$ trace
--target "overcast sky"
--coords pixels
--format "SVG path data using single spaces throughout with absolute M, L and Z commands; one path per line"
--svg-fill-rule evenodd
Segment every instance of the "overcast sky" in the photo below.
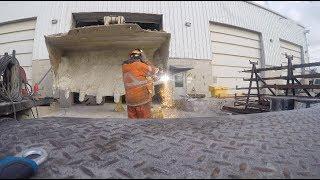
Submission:
M 310 62 L 320 61 L 320 2 L 312 1 L 252 1 L 254 2 L 278 12 L 283 15 L 296 21 L 305 27 L 311 31 L 307 35 L 309 46 Z

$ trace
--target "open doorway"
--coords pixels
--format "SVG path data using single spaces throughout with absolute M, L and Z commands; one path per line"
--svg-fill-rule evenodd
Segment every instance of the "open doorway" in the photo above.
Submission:
M 151 30 L 155 30 L 159 31 L 163 29 L 162 22 L 162 15 L 154 14 L 137 13 L 115 12 L 84 12 L 82 13 L 73 13 L 73 28 L 76 28 L 88 26 L 93 26 L 104 25 L 104 20 L 102 19 L 106 16 L 122 16 L 125 18 L 125 22 L 128 23 L 138 24 L 142 29 Z
M 174 83 L 175 91 L 174 95 L 175 99 L 179 99 L 181 96 L 185 96 L 187 93 L 186 89 L 185 76 L 186 73 L 184 72 L 180 72 L 174 75 Z

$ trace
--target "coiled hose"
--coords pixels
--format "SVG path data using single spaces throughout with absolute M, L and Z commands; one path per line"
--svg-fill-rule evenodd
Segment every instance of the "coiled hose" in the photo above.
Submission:
M 1 57 L 0 62 L 0 74 L 1 78 L 0 91 L 0 102 L 7 102 L 9 101 L 18 102 L 22 100 L 21 89 L 22 85 L 22 81 L 19 75 L 19 67 L 20 67 L 19 63 L 15 57 L 10 56 L 6 53 L 5 55 Z
M 13 51 L 13 56 L 9 56 L 6 52 L 4 56 L 0 56 L 0 102 L 11 102 L 12 104 L 13 111 L 14 115 L 14 120 L 15 118 L 17 121 L 16 110 L 14 103 L 15 102 L 19 102 L 23 100 L 23 97 L 21 93 L 22 85 L 24 84 L 28 92 L 28 96 L 31 97 L 34 102 L 35 104 L 35 102 L 32 96 L 33 95 L 31 86 L 27 82 L 23 82 L 23 79 L 20 74 L 20 68 L 21 68 L 18 61 L 15 57 L 15 51 Z M 29 85 L 30 89 L 29 91 L 28 87 Z M 37 114 L 38 116 L 38 112 L 37 110 Z

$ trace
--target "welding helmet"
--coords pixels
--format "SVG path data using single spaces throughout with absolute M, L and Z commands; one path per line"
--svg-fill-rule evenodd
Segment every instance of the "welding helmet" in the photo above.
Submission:
M 133 50 L 129 55 L 130 59 L 135 60 L 144 60 L 145 58 L 144 52 L 140 49 L 137 48 Z

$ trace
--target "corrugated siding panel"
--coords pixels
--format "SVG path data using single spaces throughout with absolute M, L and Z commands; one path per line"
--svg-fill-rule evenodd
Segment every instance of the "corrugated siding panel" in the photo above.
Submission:
M 281 63 L 286 66 L 288 61 L 285 55 L 286 54 L 290 55 L 289 56 L 293 55 L 293 59 L 292 62 L 293 64 L 297 64 L 301 62 L 301 56 L 302 52 L 301 51 L 301 47 L 298 46 L 291 43 L 290 43 L 280 40 L 281 54 Z M 301 74 L 301 69 L 295 69 L 294 72 L 294 74 Z M 285 74 L 288 72 L 284 71 L 282 73 L 283 75 L 287 75 Z
M 217 42 L 213 42 L 212 47 L 214 52 L 218 54 L 230 54 L 230 55 L 246 57 L 253 58 L 260 58 L 261 56 L 260 50 L 248 47 L 238 46 L 240 45 L 234 45 L 223 43 Z
M 31 21 L 27 21 L 15 23 L 9 24 L 2 26 L 1 25 L 0 34 L 6 34 L 19 31 L 34 30 L 35 26 L 35 21 L 33 20 L 29 20 Z
M 212 47 L 213 51 L 212 72 L 213 78 L 218 81 L 212 85 L 227 87 L 230 91 L 227 93 L 233 94 L 235 93 L 236 85 L 241 86 L 248 84 L 248 82 L 240 82 L 244 77 L 248 78 L 251 74 L 240 72 L 244 69 L 248 69 L 251 68 L 249 61 L 260 61 L 261 57 L 260 37 L 258 33 L 234 27 L 226 26 L 220 24 L 212 23 L 210 26 Z
M 32 77 L 32 54 L 33 50 L 35 29 L 36 21 L 34 20 L 27 20 L 27 21 L 4 24 L 0 26 L 0 54 L 2 54 L 6 52 L 10 54 L 11 54 L 14 49 L 16 52 L 16 56 L 21 66 L 25 68 L 27 78 L 29 81 Z
M 163 20 L 164 30 L 171 33 L 172 37 L 170 44 L 170 57 L 200 59 L 212 59 L 212 53 L 209 29 L 209 21 L 229 24 L 256 31 L 262 33 L 262 38 L 265 55 L 266 64 L 271 64 L 276 65 L 280 63 L 280 45 L 279 38 L 301 45 L 305 48 L 305 37 L 303 33 L 303 28 L 288 20 L 282 19 L 277 15 L 246 2 L 239 1 L 235 2 L 220 1 L 210 2 L 205 1 L 201 2 L 186 2 L 174 1 L 164 2 L 130 1 L 123 2 L 115 1 L 53 1 L 43 2 L 0 2 L 0 9 L 2 16 L 0 16 L 0 22 L 4 22 L 12 20 L 30 17 L 37 17 L 36 32 L 33 59 L 48 59 L 48 55 L 43 36 L 44 35 L 62 32 L 67 32 L 71 26 L 72 20 L 71 12 L 88 12 L 113 11 L 150 13 L 163 14 Z M 57 19 L 59 24 L 51 24 L 51 19 Z M 191 28 L 184 25 L 186 21 L 191 21 Z M 273 39 L 272 44 L 269 39 Z
M 19 54 L 32 53 L 32 49 L 34 41 L 32 40 L 28 40 L 26 41 L 20 41 L 12 42 L 4 44 L 0 44 L 0 49 L 1 55 L 4 52 L 8 52 L 10 55 L 14 49 L 18 55 Z
M 220 67 L 222 66 L 217 66 L 213 65 L 213 73 L 212 73 L 214 77 L 223 78 L 229 78 L 246 77 L 250 77 L 250 74 L 248 73 L 244 73 L 240 72 L 245 68 L 239 67 L 230 67 L 226 66 Z M 237 84 L 233 83 L 229 83 L 227 87 L 235 86 Z M 220 84 L 216 84 L 219 85 L 220 87 Z
M 222 33 L 217 33 L 213 32 L 212 34 L 211 32 L 211 41 L 220 42 L 224 42 L 232 44 L 238 44 L 244 46 L 253 47 L 255 48 L 260 46 L 260 41 L 258 40 L 253 40 L 246 38 L 242 38 L 244 37 L 230 35 Z
M 282 37 L 289 41 L 305 46 L 304 38 L 302 34 L 303 28 L 298 26 L 294 24 L 288 20 L 279 20 L 279 16 L 247 3 L 245 2 L 218 2 L 214 3 L 209 3 L 207 6 L 209 14 L 208 19 L 212 21 L 221 23 L 228 24 L 252 30 L 262 33 L 262 40 L 265 53 L 265 58 L 266 64 L 280 65 L 281 61 L 280 48 L 280 44 L 278 39 Z M 273 43 L 269 42 L 272 38 Z M 294 39 L 296 35 L 298 38 Z
M 236 66 L 245 68 L 249 68 L 250 69 L 251 67 L 248 62 L 249 58 L 247 57 L 233 56 L 229 54 L 225 55 L 226 54 L 214 54 L 213 57 L 213 64 L 220 65 L 226 65 L 231 66 L 229 65 Z M 258 61 L 258 58 L 250 58 L 250 60 L 255 61 L 255 62 Z
M 30 29 L 32 30 L 27 30 L 15 32 L 12 33 L 0 34 L 0 44 L 2 44 L 10 42 L 25 40 L 33 40 L 34 38 L 34 29 Z M 1 30 L 1 26 L 0 28 Z

